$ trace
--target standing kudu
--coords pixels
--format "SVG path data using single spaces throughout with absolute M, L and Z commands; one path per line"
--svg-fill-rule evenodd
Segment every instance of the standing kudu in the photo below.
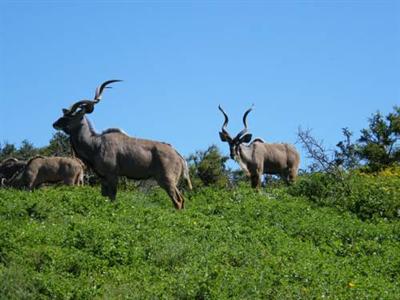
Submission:
M 117 192 L 118 176 L 125 176 L 131 179 L 146 179 L 153 178 L 169 195 L 176 209 L 184 208 L 184 199 L 177 187 L 178 182 L 182 175 L 186 180 L 190 189 L 191 186 L 187 164 L 183 157 L 169 144 L 156 141 L 134 138 L 129 136 L 119 129 L 108 129 L 99 134 L 95 132 L 85 115 L 93 112 L 95 106 L 101 99 L 103 91 L 110 84 L 121 80 L 109 80 L 100 85 L 96 90 L 94 100 L 82 100 L 75 103 L 68 109 L 63 109 L 63 115 L 53 124 L 53 128 L 62 130 L 69 135 L 72 147 L 78 158 L 94 170 L 101 179 L 101 187 L 102 195 L 114 200 Z
M 252 108 L 248 109 L 243 116 L 244 129 L 233 138 L 229 134 L 226 129 L 229 120 L 227 115 L 220 105 L 219 109 L 223 114 L 225 119 L 221 131 L 219 134 L 222 141 L 228 143 L 230 148 L 230 157 L 238 162 L 243 171 L 251 178 L 252 187 L 257 188 L 261 185 L 261 178 L 262 174 L 273 174 L 281 176 L 287 183 L 294 181 L 297 175 L 300 161 L 300 156 L 294 146 L 285 143 L 273 144 L 266 143 L 261 139 L 257 138 L 247 145 L 243 143 L 251 142 L 252 134 L 247 131 L 247 117 Z

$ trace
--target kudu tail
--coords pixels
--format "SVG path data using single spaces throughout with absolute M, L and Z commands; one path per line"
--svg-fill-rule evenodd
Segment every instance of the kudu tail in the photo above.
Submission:
M 188 186 L 189 190 L 192 190 L 193 189 L 192 184 L 190 178 L 189 172 L 189 168 L 187 163 L 185 159 L 183 159 L 183 176 L 185 179 Z
M 174 149 L 177 154 L 181 159 L 182 163 L 182 167 L 183 171 L 182 174 L 186 182 L 189 189 L 190 190 L 192 190 L 193 189 L 192 184 L 190 178 L 189 172 L 189 168 L 186 160 L 178 151 Z

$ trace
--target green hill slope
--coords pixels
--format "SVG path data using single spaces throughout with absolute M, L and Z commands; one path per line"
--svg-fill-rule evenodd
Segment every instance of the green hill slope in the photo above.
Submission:
M 291 197 L 282 190 L 258 193 L 246 188 L 229 191 L 206 189 L 191 193 L 184 211 L 175 211 L 165 193 L 157 189 L 146 195 L 139 192 L 119 192 L 117 203 L 110 203 L 100 196 L 99 188 L 80 188 L 46 188 L 32 193 L 10 190 L 0 190 L 0 298 L 33 299 L 82 299 L 86 298 L 173 299 L 295 299 L 325 298 L 352 299 L 369 298 L 395 299 L 400 293 L 400 221 L 379 219 L 373 221 L 362 221 L 353 214 L 340 212 L 333 208 L 319 207 L 300 198 Z

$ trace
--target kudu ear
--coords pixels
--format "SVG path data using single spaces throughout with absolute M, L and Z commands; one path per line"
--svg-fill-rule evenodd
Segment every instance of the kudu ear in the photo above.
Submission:
M 241 143 L 248 143 L 250 142 L 252 138 L 252 134 L 251 133 L 247 133 L 241 137 L 240 140 Z
M 69 113 L 69 110 L 67 109 L 62 109 L 63 114 L 64 116 Z
M 232 140 L 230 137 L 230 136 L 223 132 L 219 132 L 220 138 L 222 142 L 231 142 Z

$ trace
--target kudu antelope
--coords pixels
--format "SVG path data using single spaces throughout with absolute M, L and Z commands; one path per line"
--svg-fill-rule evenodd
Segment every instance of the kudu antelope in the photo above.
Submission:
M 146 179 L 153 178 L 169 195 L 176 209 L 182 209 L 184 205 L 184 199 L 177 186 L 182 174 L 191 190 L 191 185 L 188 168 L 185 160 L 172 146 L 166 143 L 130 137 L 119 129 L 108 129 L 99 134 L 95 132 L 85 115 L 93 112 L 95 106 L 101 99 L 103 91 L 110 84 L 121 80 L 110 80 L 101 84 L 96 90 L 94 100 L 82 100 L 75 103 L 68 109 L 63 109 L 63 115 L 52 125 L 56 129 L 62 130 L 69 135 L 72 147 L 77 156 L 87 165 L 93 169 L 101 179 L 101 191 L 103 196 L 107 196 L 112 200 L 116 199 L 118 176 L 125 176 L 131 179 Z
M 70 157 L 51 157 L 37 156 L 30 159 L 22 170 L 16 174 L 5 183 L 7 186 L 20 188 L 27 187 L 30 191 L 45 183 L 54 183 L 61 182 L 67 185 L 83 185 L 84 165 L 79 159 Z
M 300 156 L 294 146 L 285 143 L 273 144 L 266 143 L 258 137 L 249 144 L 253 135 L 247 131 L 247 117 L 252 108 L 248 109 L 243 116 L 244 129 L 239 132 L 234 138 L 231 137 L 226 128 L 229 120 L 227 115 L 220 105 L 219 109 L 223 114 L 225 119 L 219 134 L 222 141 L 228 143 L 230 148 L 230 157 L 238 162 L 241 168 L 251 179 L 252 187 L 257 188 L 261 185 L 261 178 L 262 174 L 273 174 L 281 176 L 287 183 L 294 181 L 297 175 L 300 161 Z

